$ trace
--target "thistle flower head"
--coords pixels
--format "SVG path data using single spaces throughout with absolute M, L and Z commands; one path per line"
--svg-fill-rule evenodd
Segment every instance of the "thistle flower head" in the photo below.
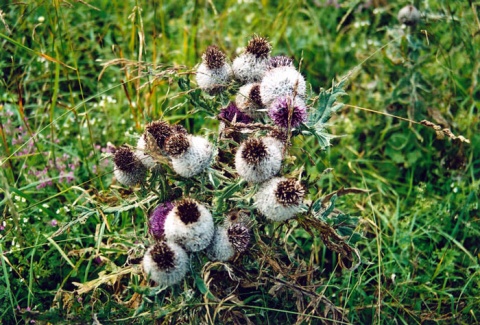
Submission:
M 118 169 L 124 172 L 134 172 L 136 168 L 137 168 L 136 163 L 138 160 L 135 155 L 133 151 L 129 148 L 125 146 L 122 146 L 115 151 L 114 158 L 114 163 L 117 169 Z
M 169 286 L 180 282 L 185 276 L 188 266 L 188 257 L 184 249 L 172 242 L 162 240 L 155 243 L 156 244 L 148 249 L 143 258 L 142 265 L 145 272 L 153 281 L 157 282 L 159 286 Z
M 241 156 L 248 164 L 252 165 L 256 165 L 260 163 L 260 161 L 268 156 L 268 151 L 266 145 L 260 139 L 254 138 L 250 138 L 244 142 L 244 147 Z
M 171 202 L 166 202 L 159 205 L 155 208 L 150 216 L 149 221 L 149 231 L 156 239 L 160 239 L 164 236 L 164 232 L 165 220 L 168 213 L 172 210 L 174 206 Z
M 253 55 L 257 58 L 268 58 L 269 54 L 271 50 L 271 46 L 267 39 L 259 36 L 254 35 L 252 38 L 249 42 L 246 48 L 245 52 Z
M 196 222 L 200 217 L 200 212 L 198 208 L 197 202 L 191 199 L 185 199 L 177 203 L 178 216 L 183 223 L 187 225 Z
M 173 134 L 172 128 L 171 127 L 167 122 L 163 121 L 156 121 L 149 124 L 145 127 L 146 132 L 150 133 L 155 140 L 158 147 L 163 151 L 164 147 L 165 140 Z
M 186 198 L 176 203 L 174 207 L 167 215 L 165 222 L 165 238 L 182 246 L 188 251 L 195 252 L 205 249 L 209 245 L 214 233 L 214 227 L 212 215 L 204 205 L 190 198 Z
M 237 253 L 241 253 L 246 250 L 250 241 L 250 232 L 248 228 L 244 224 L 239 223 L 233 224 L 228 228 L 227 232 L 229 241 Z
M 260 88 L 260 92 L 263 104 L 268 108 L 277 98 L 289 96 L 293 98 L 297 98 L 304 99 L 306 92 L 306 83 L 304 77 L 292 66 L 279 66 L 281 67 L 274 68 L 266 72 L 261 82 Z
M 202 62 L 197 69 L 196 80 L 199 87 L 204 91 L 212 95 L 216 94 L 224 90 L 232 78 L 232 69 L 229 64 L 227 64 L 225 59 L 226 57 L 224 53 L 219 50 L 217 46 L 209 46 L 202 56 Z
M 211 163 L 213 155 L 213 147 L 205 138 L 198 136 L 186 135 L 186 137 L 177 134 L 175 138 L 172 138 L 172 141 L 168 141 L 170 152 L 174 154 L 170 156 L 173 168 L 175 172 L 183 177 L 192 177 L 204 171 Z
M 262 183 L 254 198 L 256 207 L 260 213 L 270 220 L 275 221 L 284 221 L 294 217 L 297 214 L 302 211 L 302 207 L 305 191 L 302 185 L 294 179 L 289 179 L 281 177 L 275 177 L 263 183 Z
M 145 138 L 146 134 L 144 134 L 138 139 L 135 154 L 136 156 L 139 160 L 145 167 L 149 169 L 153 168 L 156 164 L 156 162 L 154 158 L 145 152 L 147 151 L 146 147 L 147 147 Z
M 118 181 L 122 184 L 126 186 L 133 186 L 143 181 L 146 175 L 146 168 L 140 161 L 132 150 L 126 146 L 122 146 L 115 151 L 114 158 L 114 174 Z
M 153 246 L 150 252 L 152 259 L 155 263 L 159 270 L 167 271 L 171 269 L 175 266 L 175 255 L 173 251 L 165 241 L 160 241 Z
M 231 122 L 235 119 L 236 122 L 243 123 L 247 124 L 252 122 L 252 119 L 246 114 L 239 110 L 235 103 L 234 102 L 230 102 L 228 106 L 220 110 L 219 117 L 220 117 Z
M 272 141 L 268 137 L 259 139 L 251 138 L 242 143 L 236 153 L 235 158 L 235 166 L 238 174 L 248 182 L 260 183 L 272 177 L 279 172 L 281 166 L 283 147 L 279 140 Z
M 275 56 L 269 59 L 268 70 L 270 70 L 278 67 L 287 66 L 293 67 L 293 59 L 292 59 L 289 57 L 279 55 L 281 56 Z
M 177 157 L 185 153 L 189 147 L 191 145 L 190 144 L 187 137 L 184 133 L 175 133 L 166 139 L 165 144 L 165 152 L 169 155 L 173 157 Z
M 305 194 L 305 190 L 303 186 L 299 182 L 294 179 L 286 179 L 278 183 L 276 188 L 274 192 L 276 198 L 279 203 L 285 206 L 291 206 L 300 204 L 303 200 Z
M 407 5 L 400 10 L 397 17 L 400 22 L 400 23 L 404 24 L 408 26 L 413 26 L 417 24 L 420 20 L 421 16 L 420 13 L 417 8 L 412 5 Z
M 269 117 L 273 120 L 276 125 L 286 128 L 291 127 L 298 127 L 301 123 L 306 121 L 307 117 L 307 110 L 305 105 L 303 101 L 299 98 L 295 98 L 295 100 L 288 96 L 283 96 L 276 99 L 272 104 L 268 110 Z
M 208 46 L 205 52 L 202 56 L 202 59 L 208 68 L 212 70 L 221 68 L 225 63 L 225 58 L 226 58 L 225 54 L 221 51 L 220 51 L 218 47 L 214 45 L 210 45 L 212 46 Z

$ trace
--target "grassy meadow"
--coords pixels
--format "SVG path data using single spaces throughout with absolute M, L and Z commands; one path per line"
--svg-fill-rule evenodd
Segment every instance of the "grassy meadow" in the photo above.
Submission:
M 402 26 L 396 16 L 407 1 L 234 0 L 218 1 L 31 0 L 22 2 L 7 0 L 0 3 L 0 324 L 340 324 L 474 324 L 480 322 L 480 193 L 480 3 L 476 1 L 415 1 L 422 17 L 415 27 Z M 233 98 L 230 92 L 214 98 L 199 91 L 195 81 L 195 69 L 208 45 L 217 45 L 232 61 L 254 34 L 268 38 L 274 55 L 290 56 L 307 81 L 312 110 L 338 87 L 337 111 L 327 123 L 326 131 L 332 135 L 331 146 L 323 148 L 313 136 L 295 135 L 283 172 L 303 180 L 310 202 L 333 203 L 319 227 L 306 212 L 284 223 L 266 223 L 249 203 L 254 191 L 241 189 L 233 171 L 228 181 L 214 169 L 193 179 L 176 178 L 167 166 L 164 174 L 152 174 L 147 186 L 125 187 L 113 178 L 112 147 L 127 144 L 134 147 L 146 124 L 159 119 L 184 126 L 189 133 L 202 135 L 217 144 L 219 121 L 215 114 Z M 232 206 L 248 210 L 253 224 L 250 248 L 229 263 L 211 262 L 203 253 L 192 254 L 188 274 L 181 283 L 167 288 L 152 287 L 139 266 L 146 247 L 151 244 L 147 223 L 149 214 L 158 203 L 187 194 L 208 201 L 217 223 Z

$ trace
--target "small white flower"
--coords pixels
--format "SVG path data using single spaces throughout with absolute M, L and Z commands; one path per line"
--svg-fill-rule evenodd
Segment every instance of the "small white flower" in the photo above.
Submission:
M 165 221 L 164 228 L 165 238 L 177 243 L 185 248 L 187 251 L 192 252 L 200 251 L 204 249 L 210 244 L 214 231 L 214 227 L 212 215 L 205 206 L 192 199 L 185 199 L 175 204 L 174 208 L 167 214 Z
M 149 248 L 145 254 L 142 263 L 143 269 L 148 276 L 160 286 L 165 287 L 178 283 L 185 277 L 188 267 L 188 256 L 184 249 L 175 243 L 166 241 L 161 241 L 156 243 L 153 247 Z
M 302 185 L 294 179 L 289 179 L 281 177 L 275 177 L 261 185 L 255 196 L 255 205 L 259 212 L 269 220 L 281 222 L 290 219 L 303 210 L 303 200 L 305 191 Z

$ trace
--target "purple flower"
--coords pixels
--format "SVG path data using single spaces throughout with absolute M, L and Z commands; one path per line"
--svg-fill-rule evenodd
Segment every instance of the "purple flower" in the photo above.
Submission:
M 50 223 L 52 227 L 56 227 L 58 225 L 58 221 L 56 219 L 52 219 Z
M 307 117 L 307 109 L 304 103 L 300 98 L 296 98 L 293 101 L 291 97 L 280 97 L 273 102 L 268 111 L 269 117 L 273 120 L 276 125 L 286 128 L 291 127 L 298 127 L 301 123 L 306 121 Z
M 220 110 L 219 117 L 220 117 L 229 121 L 230 121 L 231 123 L 236 115 L 236 122 L 244 123 L 247 124 L 252 122 L 252 119 L 247 115 L 238 109 L 234 102 L 230 102 L 230 103 L 227 107 Z
M 159 239 L 164 236 L 164 230 L 165 220 L 168 213 L 173 209 L 174 205 L 170 202 L 166 202 L 157 206 L 152 213 L 149 220 L 149 231 L 155 238 Z

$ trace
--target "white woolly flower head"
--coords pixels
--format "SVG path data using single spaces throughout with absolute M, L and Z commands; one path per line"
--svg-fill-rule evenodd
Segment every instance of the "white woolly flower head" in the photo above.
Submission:
M 203 90 L 212 95 L 223 91 L 231 80 L 233 75 L 233 71 L 229 64 L 225 60 L 225 54 L 219 50 L 216 46 L 209 46 L 206 51 L 202 56 L 202 62 L 197 69 L 196 76 L 196 80 L 199 87 Z
M 262 78 L 269 65 L 270 57 L 271 45 L 264 37 L 254 36 L 249 42 L 244 52 L 237 57 L 233 62 L 232 68 L 233 68 L 234 77 L 243 84 L 259 82 Z
M 250 239 L 250 232 L 247 226 L 241 223 L 236 223 L 228 225 L 224 224 L 216 227 L 214 235 L 211 244 L 206 252 L 212 260 L 227 261 L 233 258 L 236 253 L 243 253 L 247 249 Z
M 185 248 L 187 251 L 192 252 L 200 251 L 204 249 L 210 244 L 214 231 L 214 225 L 212 215 L 205 206 L 192 199 L 187 198 L 175 203 L 175 207 L 168 213 L 165 220 L 164 229 L 165 238 L 177 243 Z
M 114 175 L 118 181 L 122 184 L 126 186 L 133 186 L 142 182 L 143 182 L 146 176 L 146 168 L 140 161 L 132 150 L 125 146 L 123 146 L 115 150 L 114 159 Z
M 304 186 L 294 179 L 281 177 L 275 177 L 262 184 L 255 196 L 255 205 L 259 212 L 268 219 L 274 221 L 284 221 L 294 217 L 297 214 L 302 211 L 303 200 L 305 193 Z
M 417 24 L 420 20 L 421 19 L 421 15 L 419 11 L 415 6 L 411 5 L 407 5 L 400 10 L 397 17 L 400 22 L 400 23 L 404 24 L 408 26 L 413 26 Z
M 250 83 L 240 87 L 235 99 L 235 103 L 239 110 L 245 113 L 249 116 L 255 119 L 261 117 L 265 113 L 258 110 L 263 108 L 263 104 L 260 95 L 260 83 Z
M 280 66 L 266 72 L 261 82 L 260 89 L 260 93 L 263 104 L 268 108 L 277 98 L 284 97 L 290 97 L 294 98 L 298 96 L 304 99 L 306 92 L 306 83 L 304 77 L 292 66 Z
M 162 241 L 155 242 L 155 245 L 149 248 L 145 254 L 142 263 L 143 269 L 150 279 L 156 282 L 159 286 L 166 287 L 178 283 L 185 277 L 188 267 L 188 256 L 184 249 L 174 242 L 166 241 Z
M 280 171 L 282 160 L 282 152 L 283 148 L 279 147 L 274 141 L 267 140 L 266 142 L 264 138 L 250 138 L 243 142 L 237 150 L 235 158 L 235 166 L 238 174 L 248 182 L 256 183 L 260 183 L 274 176 Z
M 177 174 L 187 178 L 194 176 L 202 172 L 210 165 L 213 155 L 213 146 L 205 138 L 181 133 L 177 133 L 168 138 L 165 142 L 165 150 L 171 159 L 172 167 Z
M 153 157 L 152 157 L 145 152 L 146 151 L 146 147 L 145 134 L 144 134 L 138 139 L 135 154 L 141 163 L 148 169 L 150 169 L 156 166 L 156 162 Z

